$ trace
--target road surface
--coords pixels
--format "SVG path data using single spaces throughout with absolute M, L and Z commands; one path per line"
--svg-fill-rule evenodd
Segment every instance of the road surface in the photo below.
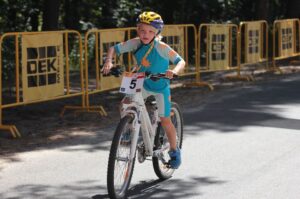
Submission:
M 279 80 L 256 84 L 251 84 L 240 87 L 215 92 L 206 99 L 200 105 L 185 107 L 183 111 L 185 124 L 184 140 L 182 152 L 183 164 L 171 179 L 161 182 L 155 175 L 150 160 L 143 164 L 136 163 L 133 179 L 128 198 L 151 198 L 168 199 L 172 198 L 185 199 L 193 198 L 199 199 L 298 199 L 300 195 L 300 94 L 300 75 L 293 75 Z M 0 165 L 0 199 L 7 199 L 97 199 L 108 198 L 106 187 L 106 175 L 108 152 L 113 128 L 101 129 L 91 138 L 83 139 L 78 143 L 59 147 L 33 151 L 16 154 L 15 161 Z

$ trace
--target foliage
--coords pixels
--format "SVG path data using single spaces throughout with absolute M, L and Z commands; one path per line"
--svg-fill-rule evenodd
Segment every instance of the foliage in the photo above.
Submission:
M 113 19 L 115 19 L 117 28 L 118 27 L 125 27 L 129 25 L 134 25 L 134 24 L 136 20 L 136 16 L 142 11 L 138 8 L 140 7 L 140 3 L 137 1 L 120 0 L 119 2 L 119 6 L 115 9 L 113 15 Z
M 291 0 L 287 1 L 281 0 L 179 0 L 110 0 L 104 0 L 100 1 L 88 0 L 61 0 L 59 8 L 59 17 L 55 24 L 57 24 L 57 29 L 73 29 L 84 33 L 92 28 L 111 28 L 135 26 L 136 18 L 141 11 L 152 10 L 161 14 L 166 24 L 193 24 L 198 25 L 202 23 L 222 23 L 226 22 L 239 23 L 240 21 L 259 20 L 266 20 L 271 24 L 275 19 L 286 18 L 299 18 L 299 6 L 298 0 Z M 6 0 L 0 0 L 0 35 L 7 32 L 40 31 L 43 25 L 44 6 L 46 1 L 51 5 L 51 1 L 44 0 L 43 1 L 35 0 L 16 0 L 12 1 Z M 4 77 L 8 78 L 9 74 L 3 73 Z M 9 64 L 5 64 L 6 67 L 14 67 Z M 4 47 L 2 51 L 7 51 Z M 5 63 L 6 59 L 1 61 Z M 7 71 L 13 71 L 12 68 Z
M 270 17 L 270 21 L 275 19 L 287 17 L 287 5 L 298 4 L 297 0 L 291 0 L 287 1 L 279 0 L 183 0 L 179 1 L 173 0 L 117 0 L 105 0 L 101 1 L 87 0 L 61 0 L 61 4 L 59 12 L 60 15 L 57 28 L 62 29 L 73 27 L 77 30 L 84 31 L 88 28 L 94 27 L 99 28 L 109 28 L 131 26 L 135 25 L 135 19 L 140 12 L 146 10 L 152 10 L 161 13 L 166 23 L 170 24 L 181 23 L 193 23 L 197 25 L 204 22 L 210 22 L 212 21 L 219 22 L 249 20 L 255 19 L 259 14 L 257 8 L 259 4 L 266 6 L 266 11 Z M 12 1 L 4 0 L 0 0 L 0 32 L 27 31 L 34 31 L 41 30 L 44 5 L 43 1 L 33 0 L 18 0 Z M 87 27 L 82 25 L 91 24 Z

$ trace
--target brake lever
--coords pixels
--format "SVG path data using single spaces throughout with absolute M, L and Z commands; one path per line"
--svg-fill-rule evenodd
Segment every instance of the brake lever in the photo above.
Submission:
M 171 80 L 170 78 L 166 77 L 164 73 L 154 74 L 156 75 L 149 73 L 151 72 L 146 72 L 146 76 L 150 79 L 154 81 L 157 81 L 162 78 Z M 171 79 L 176 78 L 179 76 L 177 74 L 173 74 L 173 78 Z

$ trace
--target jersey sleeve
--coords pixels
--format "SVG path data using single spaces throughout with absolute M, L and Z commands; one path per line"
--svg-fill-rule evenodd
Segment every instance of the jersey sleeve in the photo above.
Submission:
M 162 42 L 158 42 L 157 47 L 159 54 L 163 57 L 167 59 L 172 62 L 172 63 L 176 65 L 179 61 L 183 60 L 183 58 L 173 49 L 168 45 L 166 43 Z
M 128 52 L 135 51 L 137 49 L 141 42 L 140 43 L 140 39 L 136 38 L 132 39 L 131 39 L 124 42 L 119 43 L 114 46 L 115 51 L 117 55 Z

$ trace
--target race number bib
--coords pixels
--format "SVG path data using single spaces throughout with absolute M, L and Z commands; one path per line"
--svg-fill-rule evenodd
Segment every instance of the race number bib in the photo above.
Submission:
M 142 89 L 145 76 L 145 74 L 143 73 L 125 73 L 123 76 L 121 85 L 120 90 L 121 93 L 130 94 L 134 94 L 138 92 L 141 92 Z

